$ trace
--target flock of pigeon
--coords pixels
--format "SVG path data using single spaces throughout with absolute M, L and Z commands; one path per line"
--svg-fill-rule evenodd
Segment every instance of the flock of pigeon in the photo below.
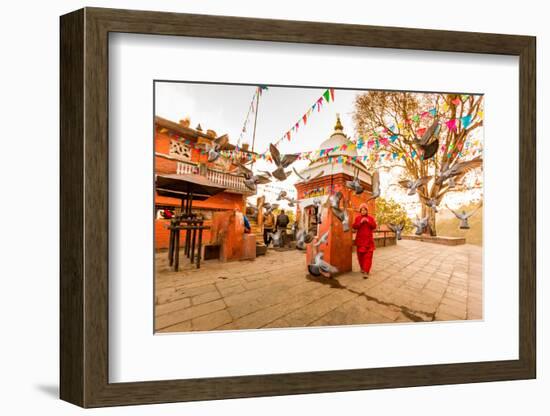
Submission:
M 442 165 L 438 175 L 435 178 L 435 183 L 442 187 L 436 196 L 428 197 L 424 196 L 418 191 L 424 187 L 432 180 L 433 176 L 426 176 L 413 180 L 402 180 L 398 182 L 400 186 L 408 191 L 408 195 L 415 195 L 417 192 L 422 203 L 435 212 L 439 212 L 439 206 L 443 198 L 445 191 L 455 188 L 460 180 L 461 181 L 468 172 L 481 166 L 483 161 L 479 156 L 468 161 L 459 162 L 450 166 L 448 161 Z M 447 208 L 461 221 L 459 229 L 469 229 L 468 218 L 477 212 L 479 207 L 470 213 L 463 211 L 459 213 L 453 210 L 447 206 Z M 429 224 L 428 215 L 423 218 L 417 218 L 412 222 L 416 229 L 415 234 L 420 235 L 425 231 Z M 396 225 L 391 223 L 390 228 L 395 232 Z M 401 233 L 403 225 L 401 225 Z
M 274 145 L 270 144 L 270 154 L 276 169 L 271 172 L 260 170 L 258 174 L 241 164 L 237 164 L 245 179 L 243 184 L 252 191 L 256 191 L 257 185 L 270 183 L 274 178 L 280 181 L 286 180 L 293 171 L 305 184 L 323 175 L 323 171 L 313 174 L 304 175 L 299 173 L 296 169 L 285 170 L 298 159 L 298 155 L 294 154 L 281 155 L 279 151 Z M 344 232 L 348 232 L 350 228 L 349 210 L 350 200 L 344 198 L 344 194 L 339 191 L 330 195 L 323 205 L 319 197 L 313 200 L 313 205 L 316 209 L 317 215 L 317 222 L 321 223 L 322 214 L 324 209 L 330 209 L 336 218 L 341 221 Z M 443 187 L 445 183 L 448 189 L 452 189 L 469 171 L 482 165 L 482 157 L 477 157 L 471 160 L 457 163 L 450 165 L 448 160 L 444 163 L 435 179 L 435 183 Z M 434 197 L 426 198 L 419 191 L 432 180 L 434 176 L 425 176 L 412 180 L 406 179 L 399 181 L 398 185 L 407 190 L 409 195 L 418 194 L 423 204 L 437 212 L 443 196 L 443 191 Z M 438 133 L 441 127 L 437 117 L 433 123 L 425 132 L 420 139 L 415 139 L 415 143 L 424 160 L 432 158 L 437 152 L 439 145 Z M 308 269 L 312 275 L 318 276 L 324 273 L 332 274 L 337 272 L 336 268 L 323 260 L 324 253 L 318 248 L 326 244 L 329 236 L 327 231 L 314 245 L 318 251 Z M 294 229 L 297 249 L 304 250 L 307 244 L 314 240 L 314 234 L 295 224 Z M 221 147 L 227 143 L 227 138 L 223 137 L 215 140 L 207 150 L 209 163 L 219 159 Z M 346 187 L 358 195 L 363 193 L 364 189 L 359 178 L 359 169 L 356 169 L 354 177 L 351 181 L 346 181 Z M 479 208 L 470 213 L 454 211 L 447 206 L 460 221 L 460 229 L 469 229 L 468 220 Z M 379 172 L 375 171 L 372 177 L 372 193 L 367 202 L 380 196 Z M 421 235 L 429 225 L 428 216 L 421 218 L 416 217 L 413 223 L 416 229 L 415 234 Z M 289 207 L 294 207 L 299 201 L 289 197 L 286 191 L 281 191 L 277 197 L 277 201 L 287 200 Z M 395 232 L 397 240 L 401 240 L 404 224 L 389 224 L 390 229 Z M 281 246 L 283 239 L 280 229 L 270 235 L 275 246 Z M 267 213 L 273 212 L 279 205 L 275 203 L 263 205 Z M 257 208 L 249 204 L 250 209 L 257 213 Z

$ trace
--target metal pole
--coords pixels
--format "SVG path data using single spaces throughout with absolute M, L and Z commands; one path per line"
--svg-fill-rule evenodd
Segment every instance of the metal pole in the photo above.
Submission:
M 251 151 L 254 152 L 255 141 L 257 118 L 259 106 L 260 87 L 256 87 L 258 88 L 256 94 L 256 105 L 255 116 L 253 132 L 252 146 Z M 254 166 L 254 160 L 252 160 L 251 168 L 252 167 Z
M 203 234 L 202 221 L 200 224 L 200 228 L 198 232 L 199 233 L 198 238 L 198 250 L 196 264 L 197 269 L 200 268 L 201 257 L 202 243 L 202 232 Z
M 180 237 L 180 233 L 179 229 L 176 229 L 175 251 L 174 267 L 174 271 L 176 271 L 176 273 L 179 269 L 179 257 L 180 243 L 179 245 Z

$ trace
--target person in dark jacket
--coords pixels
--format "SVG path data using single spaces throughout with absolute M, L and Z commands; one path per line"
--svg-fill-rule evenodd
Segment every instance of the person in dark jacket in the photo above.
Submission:
M 367 279 L 371 270 L 373 255 L 375 248 L 373 232 L 377 227 L 375 219 L 368 214 L 368 208 L 366 203 L 361 204 L 359 209 L 360 213 L 356 217 L 352 226 L 357 232 L 355 240 L 355 243 L 357 247 L 357 254 L 358 260 L 364 279 Z
M 290 220 L 289 219 L 288 215 L 285 214 L 284 210 L 281 210 L 276 220 L 276 225 L 277 231 L 280 231 L 281 237 L 281 245 L 283 248 L 286 244 L 287 238 L 287 234 L 286 230 Z

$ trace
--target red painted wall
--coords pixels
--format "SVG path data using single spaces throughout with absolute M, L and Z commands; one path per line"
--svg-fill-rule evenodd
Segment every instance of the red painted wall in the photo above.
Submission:
M 244 195 L 236 193 L 223 192 L 203 201 L 193 201 L 193 209 L 204 209 L 216 211 L 221 211 L 238 209 L 239 211 L 244 212 L 246 201 Z M 169 220 L 161 219 L 155 219 L 155 247 L 157 250 L 162 249 L 167 249 L 169 245 L 169 230 L 165 227 L 169 224 Z M 170 141 L 175 139 L 166 132 L 161 132 L 158 128 L 155 134 L 155 154 L 161 154 L 168 155 L 170 148 Z M 160 156 L 155 156 L 155 172 L 159 174 L 175 174 L 177 170 L 177 161 Z M 155 205 L 169 206 L 175 209 L 180 207 L 181 201 L 178 199 L 155 195 Z M 192 149 L 191 158 L 192 162 L 207 162 L 207 155 L 201 155 L 200 150 L 196 149 Z M 206 242 L 211 239 L 211 233 L 208 229 L 203 232 L 203 241 Z M 185 232 L 182 232 L 180 236 L 182 245 L 185 238 Z M 205 221 L 205 226 L 211 226 L 211 221 Z

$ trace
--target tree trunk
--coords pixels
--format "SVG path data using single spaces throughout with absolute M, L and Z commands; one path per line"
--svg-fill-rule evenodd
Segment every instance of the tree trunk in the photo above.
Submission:
M 428 209 L 429 219 L 429 223 L 428 230 L 430 235 L 433 236 L 437 236 L 436 221 L 436 214 L 434 210 L 429 208 Z
M 431 236 L 437 236 L 436 221 L 436 214 L 434 210 L 430 208 L 423 204 L 422 205 L 422 213 L 421 217 L 423 218 L 427 216 L 428 216 L 428 226 L 426 230 L 425 229 L 425 233 Z

